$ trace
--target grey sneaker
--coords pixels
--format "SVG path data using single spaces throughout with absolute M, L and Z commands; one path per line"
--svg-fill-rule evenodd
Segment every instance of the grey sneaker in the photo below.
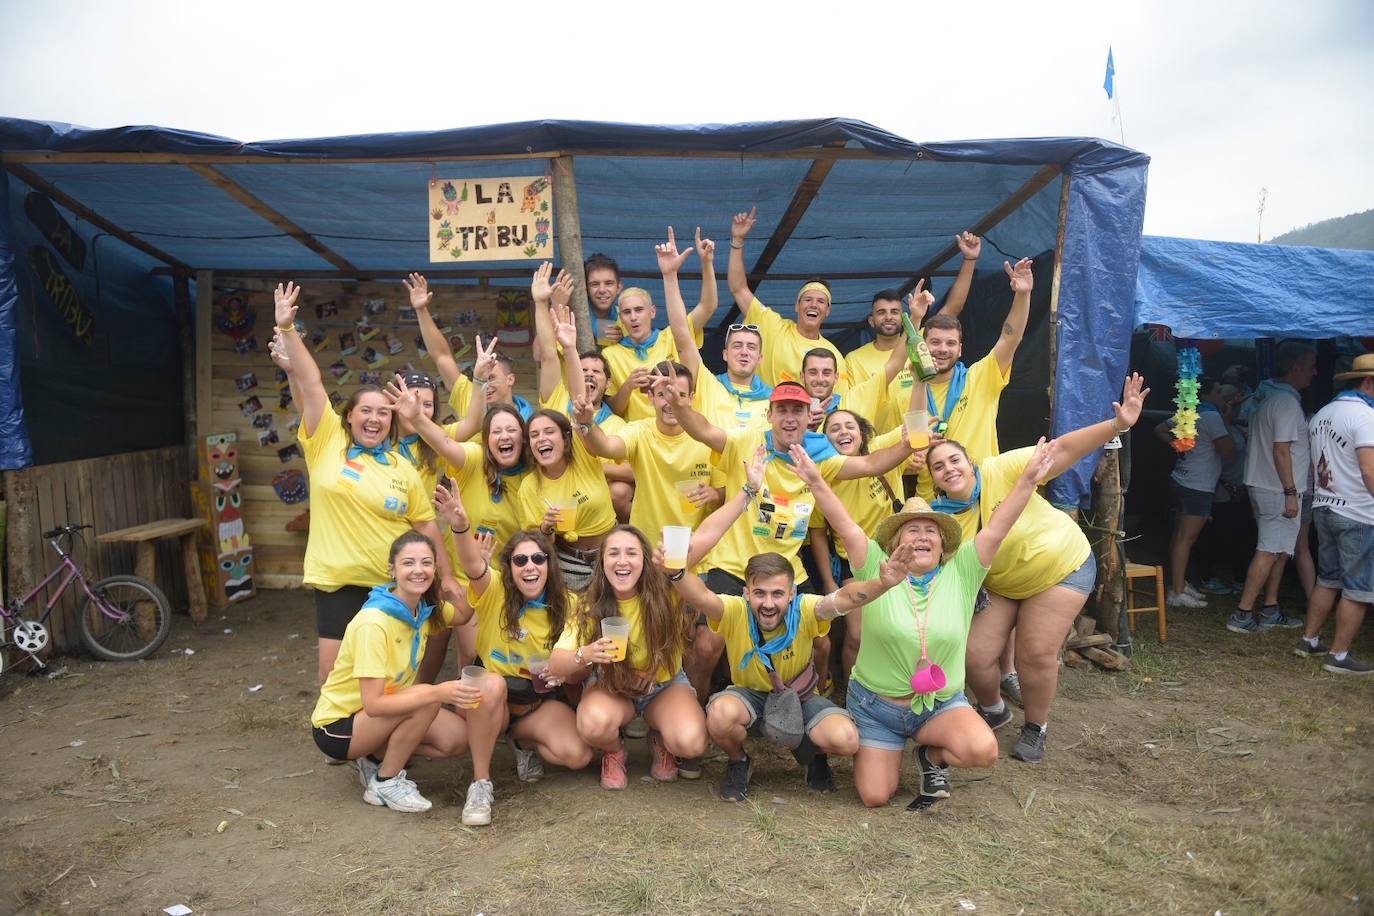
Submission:
M 1037 763 L 1042 761 L 1045 755 L 1045 750 L 1047 727 L 1027 722 L 1023 726 L 1020 736 L 1010 751 L 1010 756 L 1027 763 Z
M 1317 643 L 1314 645 L 1308 643 L 1306 639 L 1300 639 L 1299 643 L 1293 650 L 1293 654 L 1302 657 L 1320 657 L 1329 654 L 1329 646 L 1321 642 L 1318 637 Z
M 996 731 L 1008 725 L 1013 720 L 1013 715 L 1009 706 L 1003 701 L 1001 711 L 995 712 L 985 710 L 981 705 L 977 707 L 978 713 L 992 730 Z
M 522 782 L 531 783 L 536 782 L 545 775 L 542 759 L 536 750 L 526 750 L 514 745 L 514 752 L 518 779 Z
M 624 735 L 629 738 L 636 739 L 640 739 L 645 738 L 648 734 L 649 728 L 643 717 L 637 716 L 624 727 Z
M 752 773 L 752 759 L 747 755 L 741 760 L 728 760 L 724 779 L 719 791 L 719 795 L 722 800 L 733 802 L 744 801 L 748 796 L 749 785 Z
M 1258 626 L 1261 631 L 1266 631 L 1276 628 L 1282 628 L 1291 629 L 1304 627 L 1304 620 L 1289 616 L 1283 613 L 1275 606 L 1270 613 L 1270 608 L 1265 608 L 1258 617 Z
M 364 790 L 363 800 L 370 805 L 383 806 L 382 800 L 372 791 L 371 787 L 379 768 L 379 764 L 372 761 L 368 756 L 364 755 L 354 761 L 357 771 L 360 784 Z
M 433 804 L 420 794 L 415 783 L 407 778 L 405 770 L 401 770 L 395 777 L 387 780 L 379 780 L 374 773 L 368 791 L 377 797 L 385 807 L 402 812 L 420 813 L 429 811 Z
M 1011 671 L 1002 678 L 1000 685 L 1000 694 L 1008 701 L 1024 709 L 1024 704 L 1018 675 L 1016 671 Z
M 1322 666 L 1324 671 L 1339 674 L 1363 676 L 1374 674 L 1374 664 L 1362 661 L 1354 657 L 1351 653 L 1347 652 L 1343 660 L 1337 661 L 1332 654 L 1328 654 Z
M 1236 612 L 1229 616 L 1226 623 L 1226 628 L 1229 632 L 1244 634 L 1251 634 L 1260 632 L 1261 628 L 1253 613 L 1244 613 Z
M 678 770 L 678 774 L 682 779 L 691 780 L 695 780 L 700 778 L 702 774 L 703 757 L 693 757 L 691 758 L 677 758 Z
M 470 785 L 467 794 L 465 805 L 462 812 L 462 823 L 467 826 L 481 826 L 491 824 L 491 806 L 494 800 L 494 787 L 489 779 L 473 780 Z

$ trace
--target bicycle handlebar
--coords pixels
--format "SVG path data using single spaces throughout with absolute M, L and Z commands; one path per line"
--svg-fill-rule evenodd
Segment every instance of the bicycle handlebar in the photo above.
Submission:
M 70 535 L 84 529 L 92 529 L 93 525 L 71 525 L 69 524 L 43 533 L 42 537 L 45 539 L 52 539 L 64 535 Z

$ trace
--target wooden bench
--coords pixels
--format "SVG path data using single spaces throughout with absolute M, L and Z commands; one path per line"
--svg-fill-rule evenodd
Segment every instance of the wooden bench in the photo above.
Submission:
M 156 584 L 156 564 L 155 541 L 167 537 L 181 537 L 183 557 L 189 600 L 189 611 L 193 620 L 204 621 L 208 614 L 208 606 L 198 559 L 196 534 L 208 525 L 205 520 L 180 518 L 160 520 L 97 535 L 97 541 L 101 543 L 133 543 L 136 550 L 136 563 L 135 574 Z

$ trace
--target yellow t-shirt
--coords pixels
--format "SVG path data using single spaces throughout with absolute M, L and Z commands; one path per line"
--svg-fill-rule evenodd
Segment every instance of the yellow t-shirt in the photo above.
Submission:
M 382 678 L 386 680 L 384 691 L 389 694 L 413 684 L 429 638 L 452 625 L 455 608 L 446 602 L 426 622 L 416 660 L 417 667 L 410 667 L 414 629 L 380 610 L 364 606 L 347 625 L 334 666 L 322 687 L 310 721 L 313 727 L 321 727 L 356 714 L 363 709 L 359 679 Z
M 531 653 L 550 654 L 558 634 L 551 634 L 551 623 L 547 610 L 529 607 L 519 619 L 520 625 L 519 635 L 514 637 L 507 631 L 504 607 L 506 593 L 498 569 L 493 568 L 488 578 L 488 586 L 480 597 L 475 595 L 469 585 L 467 596 L 477 618 L 477 652 L 487 670 L 503 676 L 529 678 L 528 658 Z M 576 620 L 578 606 L 576 594 L 569 593 L 568 621 Z
M 683 498 L 678 489 L 679 485 L 711 483 L 712 465 L 712 449 L 683 432 L 675 436 L 665 435 L 659 430 L 655 418 L 630 422 L 618 435 L 625 444 L 628 463 L 633 469 L 638 482 L 629 520 L 630 524 L 640 529 L 652 543 L 658 543 L 663 525 L 695 527 L 709 514 L 709 508 L 699 508 Z
M 627 334 L 620 342 L 604 347 L 601 351 L 610 367 L 610 376 L 607 387 L 607 398 L 615 394 L 626 381 L 632 371 L 638 368 L 652 369 L 659 361 L 679 361 L 675 340 L 670 329 L 664 328 L 657 331 L 657 338 L 642 359 L 635 351 Z M 623 415 L 626 421 L 655 417 L 651 401 L 639 389 L 631 393 Z M 702 334 L 693 324 L 692 329 L 694 340 L 699 348 L 704 338 Z
M 694 406 L 709 422 L 728 433 L 746 429 L 765 430 L 769 429 L 768 412 L 770 402 L 766 399 L 752 400 L 733 395 L 716 376 L 711 374 L 703 364 L 697 375 Z
M 748 562 L 754 555 L 765 552 L 776 552 L 791 560 L 799 586 L 807 579 L 798 552 L 806 538 L 815 503 L 810 486 L 800 479 L 790 463 L 777 458 L 770 458 L 765 466 L 763 487 L 758 497 L 731 526 L 712 551 L 709 565 L 742 579 Z M 766 440 L 762 432 L 746 430 L 729 434 L 717 464 L 724 476 L 727 499 L 733 497 L 746 482 L 744 464 Z M 836 455 L 819 462 L 820 474 L 829 483 L 833 483 L 846 459 Z
M 997 435 L 997 418 L 1000 396 L 1010 379 L 1010 365 L 1003 371 L 994 354 L 990 353 L 969 367 L 963 394 L 951 412 L 946 437 L 962 444 L 975 464 L 1000 452 Z M 928 383 L 928 390 L 941 417 L 944 410 L 950 382 L 938 383 Z M 934 486 L 928 471 L 923 469 L 917 477 L 918 495 L 930 502 L 934 495 Z M 932 425 L 938 420 L 938 416 L 931 416 Z M 909 387 L 903 398 L 909 400 Z
M 447 465 L 446 472 L 457 484 L 459 494 L 473 530 L 471 536 L 476 536 L 481 528 L 491 531 L 494 536 L 494 556 L 499 554 L 506 541 L 521 528 L 516 497 L 521 483 L 531 472 L 527 470 L 502 476 L 503 491 L 494 499 L 488 485 L 485 472 L 485 447 L 475 441 L 460 443 L 465 456 L 462 469 Z M 455 576 L 460 583 L 466 583 L 467 576 L 450 542 L 453 536 L 447 536 Z
M 856 384 L 871 376 L 883 374 L 885 363 L 891 355 L 891 350 L 884 351 L 877 349 L 876 342 L 871 342 L 845 354 L 845 361 L 851 384 Z M 898 337 L 897 346 L 905 349 L 905 338 Z
M 1037 492 L 1033 496 L 997 552 L 985 582 L 988 589 L 1008 598 L 1019 600 L 1038 594 L 1057 584 L 1083 564 L 1091 552 L 1088 540 L 1076 523 L 1065 513 L 1056 509 Z M 1011 490 L 1034 453 L 1032 446 L 989 458 L 977 463 L 982 481 L 978 512 L 971 508 L 954 516 L 961 526 L 964 543 L 970 542 Z
M 576 504 L 572 531 L 576 537 L 604 534 L 617 524 L 609 489 L 600 460 L 588 452 L 578 436 L 573 434 L 570 460 L 562 476 L 557 479 L 549 479 L 537 468 L 532 470 L 521 483 L 516 498 L 517 517 L 522 527 L 537 528 L 543 521 L 551 504 L 558 506 L 561 500 L 573 500 Z M 576 540 L 564 534 L 565 540 Z
M 394 451 L 386 453 L 390 463 L 384 466 L 367 453 L 348 460 L 345 453 L 352 442 L 333 411 L 324 411 L 313 434 L 307 434 L 303 425 L 296 437 L 303 449 L 309 475 L 312 520 L 304 561 L 304 583 L 330 592 L 344 585 L 372 586 L 388 580 L 387 563 L 391 542 L 415 524 L 436 518 L 431 501 L 414 466 Z
M 901 500 L 902 492 L 901 469 L 903 465 L 899 465 L 881 478 L 869 476 L 834 482 L 832 488 L 854 520 L 864 532 L 872 533 L 883 519 L 893 514 L 893 499 Z M 869 445 L 870 453 L 896 444 L 902 440 L 905 430 L 900 426 L 870 440 Z M 818 508 L 812 512 L 810 527 L 814 530 L 828 528 L 824 513 Z M 842 540 L 837 538 L 834 547 L 839 556 L 849 559 Z M 891 490 L 891 496 L 883 484 L 884 478 Z
M 452 387 L 447 403 L 454 412 L 455 416 L 460 419 L 465 416 L 470 406 L 471 395 L 474 387 L 471 381 L 466 375 L 460 374 Z
M 543 408 L 555 410 L 572 419 L 572 413 L 569 409 L 570 401 L 565 382 L 560 381 L 549 397 L 540 403 Z M 626 420 L 613 412 L 609 412 L 597 425 L 606 435 L 619 435 L 626 425 Z M 617 464 L 622 463 L 602 458 L 602 464 Z
M 890 428 L 890 426 L 881 426 L 881 421 L 886 413 L 888 391 L 884 375 L 879 373 L 853 385 L 845 392 L 841 394 L 839 402 L 835 408 L 850 411 L 865 418 L 876 428 Z
M 767 384 L 775 385 L 782 380 L 800 381 L 804 353 L 819 347 L 831 350 L 836 355 L 838 378 L 835 390 L 843 392 L 852 381 L 847 374 L 845 358 L 839 350 L 823 336 L 814 340 L 802 336 L 793 320 L 784 318 L 755 298 L 745 315 L 744 322 L 758 326 L 763 338 L 763 352 L 758 372 Z
M 741 671 L 740 662 L 755 645 L 750 630 L 748 616 L 751 612 L 744 597 L 723 595 L 724 612 L 720 620 L 709 621 L 710 629 L 720 635 L 725 642 L 732 685 L 749 689 L 768 692 L 773 689 L 767 670 L 756 654 Z M 801 599 L 798 630 L 792 643 L 786 648 L 769 657 L 778 675 L 784 684 L 799 675 L 813 660 L 813 639 L 829 634 L 831 621 L 816 619 L 816 608 L 823 596 L 803 595 Z M 760 645 L 785 632 L 785 626 L 760 633 Z
M 643 614 L 641 599 L 637 595 L 631 599 L 618 601 L 618 615 L 630 621 L 630 631 L 625 662 L 638 671 L 647 671 L 652 655 L 648 646 L 642 621 Z M 565 626 L 562 634 L 557 641 L 556 648 L 574 652 L 579 646 L 600 638 L 599 622 L 594 626 L 589 626 L 586 633 L 582 632 L 582 620 L 578 618 L 577 625 Z M 660 668 L 655 674 L 655 683 L 660 684 L 672 679 L 681 668 L 681 662 L 684 646 L 677 646 L 668 651 L 669 666 Z

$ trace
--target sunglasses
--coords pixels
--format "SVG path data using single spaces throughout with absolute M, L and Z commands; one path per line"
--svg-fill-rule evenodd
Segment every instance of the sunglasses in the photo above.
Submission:
M 404 376 L 404 381 L 407 387 L 414 388 L 425 388 L 434 389 L 436 386 L 430 377 L 421 373 L 411 373 Z
M 523 554 L 512 555 L 511 560 L 512 564 L 518 568 L 524 568 L 527 564 L 532 562 L 536 566 L 544 566 L 548 559 L 547 553 L 539 552 L 527 555 Z
M 748 331 L 757 333 L 761 332 L 759 326 L 752 324 L 732 324 L 728 326 L 728 333 L 732 333 L 742 331 Z

